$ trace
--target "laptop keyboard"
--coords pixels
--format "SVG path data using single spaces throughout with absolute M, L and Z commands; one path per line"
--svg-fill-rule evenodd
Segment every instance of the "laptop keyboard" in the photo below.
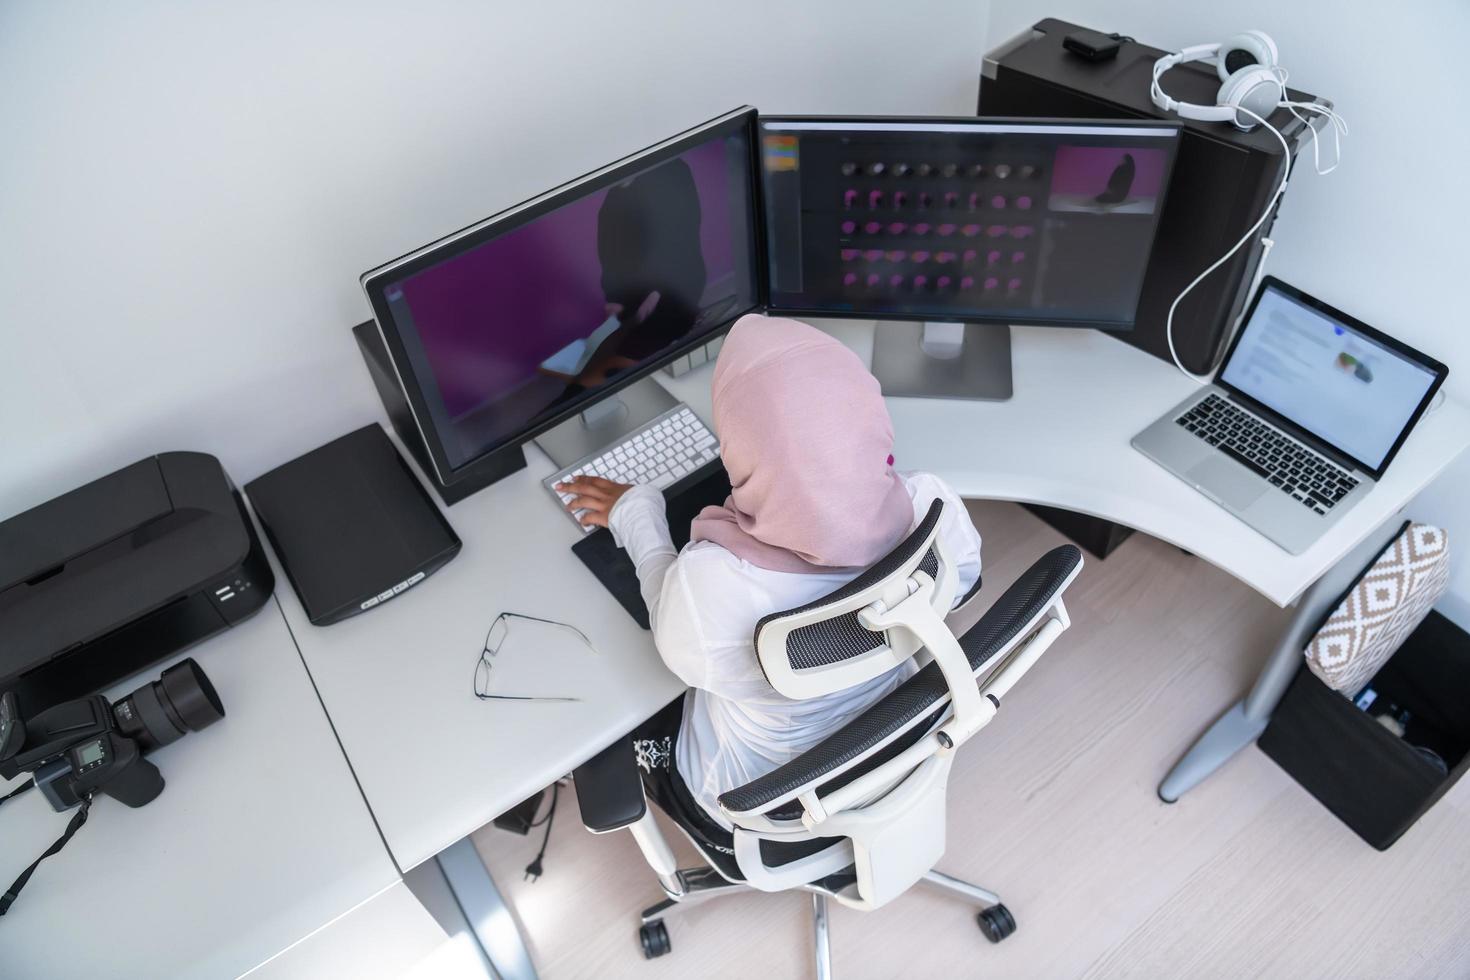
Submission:
M 1278 431 L 1219 395 L 1211 394 L 1176 419 L 1176 423 L 1266 479 L 1275 487 L 1318 514 L 1325 514 L 1357 486 L 1359 481 L 1339 467 Z

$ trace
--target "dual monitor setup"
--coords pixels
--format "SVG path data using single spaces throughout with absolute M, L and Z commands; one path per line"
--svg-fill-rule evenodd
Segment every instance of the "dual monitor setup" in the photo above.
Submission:
M 1030 324 L 1125 330 L 1132 328 L 1181 130 L 1161 122 L 763 116 L 747 107 L 726 114 L 374 269 L 361 278 L 377 323 L 358 334 L 395 423 L 450 503 L 525 464 L 520 445 L 533 438 L 564 471 L 669 413 L 677 404 L 653 383 L 629 385 L 709 344 L 746 312 L 880 320 L 873 367 L 887 395 L 1000 399 L 1010 396 L 1009 325 Z

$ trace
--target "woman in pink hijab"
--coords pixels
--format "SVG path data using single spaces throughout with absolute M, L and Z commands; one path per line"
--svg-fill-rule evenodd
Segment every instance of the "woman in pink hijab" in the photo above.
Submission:
M 934 474 L 896 472 L 892 428 L 878 384 L 855 354 L 827 335 L 801 322 L 751 314 L 733 325 L 718 357 L 712 384 L 713 424 L 733 490 L 723 507 L 707 507 L 692 524 L 690 544 L 677 554 L 669 536 L 662 493 L 585 476 L 558 488 L 577 495 L 568 504 L 585 523 L 608 526 L 636 566 L 659 652 L 668 667 L 693 689 L 677 715 L 654 719 L 640 734 L 677 725 L 677 734 L 643 739 L 638 758 L 646 770 L 663 766 L 678 798 L 690 797 L 712 823 L 706 836 L 728 838 L 729 825 L 715 802 L 720 794 L 764 774 L 813 746 L 910 676 L 910 664 L 835 695 L 800 701 L 783 698 L 764 680 L 752 642 L 755 622 L 772 612 L 805 604 L 837 588 L 892 549 L 939 498 L 946 502 L 939 532 L 957 561 L 963 596 L 980 574 L 980 538 L 957 495 Z

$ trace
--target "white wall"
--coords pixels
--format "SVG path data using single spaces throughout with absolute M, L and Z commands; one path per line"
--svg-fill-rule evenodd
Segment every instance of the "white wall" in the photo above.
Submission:
M 1157 0 L 1050 0 L 1045 5 L 1017 0 L 991 0 L 987 50 L 1048 15 L 1106 32 L 1119 32 L 1164 49 L 1218 41 L 1245 29 L 1263 29 L 1275 39 L 1295 86 L 1332 99 L 1351 125 L 1341 168 L 1323 178 L 1304 168 L 1293 178 L 1272 236 L 1276 242 L 1269 271 L 1448 363 L 1451 369 L 1447 387 L 1450 397 L 1470 401 L 1470 333 L 1466 299 L 1470 278 L 1470 182 L 1470 100 L 1465 81 L 1464 39 L 1470 35 L 1470 5 L 1461 0 L 1412 0 L 1402 3 L 1361 0 L 1235 0 L 1230 4 L 1162 3 Z M 1410 507 L 1409 516 L 1448 526 L 1457 554 L 1451 591 L 1439 608 L 1470 628 L 1470 458 L 1462 458 Z
M 1470 158 L 1470 109 L 1458 46 L 1470 32 L 1470 7 L 1457 0 L 1286 3 L 1242 0 L 1225 7 L 1119 0 L 873 2 L 869 0 L 519 4 L 485 2 L 179 4 L 9 0 L 0 4 L 0 502 L 3 517 L 150 453 L 184 447 L 216 453 L 240 482 L 363 422 L 378 410 L 347 328 L 369 315 L 356 281 L 363 269 L 740 102 L 777 112 L 972 112 L 980 52 L 1047 13 L 1170 47 L 1217 38 L 1253 25 L 1274 33 L 1299 84 L 1335 99 L 1354 126 L 1345 164 L 1335 175 L 1296 179 L 1277 227 L 1273 271 L 1450 362 L 1452 395 L 1470 399 L 1470 336 L 1463 312 L 1470 205 L 1462 172 Z M 1444 522 L 1470 552 L 1470 459 L 1426 493 L 1414 516 Z M 1460 561 L 1449 608 L 1470 622 L 1470 562 Z
M 972 112 L 985 33 L 983 3 L 776 0 L 546 3 L 449 2 L 129 3 L 0 0 L 0 462 L 0 518 L 148 454 L 182 447 L 215 453 L 239 483 L 370 419 L 379 407 L 348 329 L 370 315 L 356 280 L 361 272 L 453 229 L 744 102 L 772 112 Z M 940 25 L 906 55 L 895 43 L 917 24 Z

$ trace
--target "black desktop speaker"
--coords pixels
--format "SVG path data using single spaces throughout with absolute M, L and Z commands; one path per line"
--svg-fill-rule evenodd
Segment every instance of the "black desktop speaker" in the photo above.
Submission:
M 328 625 L 376 607 L 415 586 L 459 553 L 461 542 L 381 427 L 372 423 L 278 467 L 244 486 L 246 492 L 312 624 Z

